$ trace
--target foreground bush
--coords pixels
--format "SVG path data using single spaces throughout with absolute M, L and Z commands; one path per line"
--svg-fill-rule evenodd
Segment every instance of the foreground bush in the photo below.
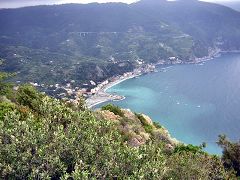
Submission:
M 124 114 L 121 109 L 117 106 L 110 104 L 108 104 L 104 106 L 100 109 L 105 110 L 107 110 L 115 114 L 115 115 L 119 115 L 121 117 L 125 116 L 124 115 Z
M 19 88 L 15 93 L 15 98 L 11 101 L 2 98 L 0 104 L 0 179 L 229 179 L 232 175 L 224 170 L 223 166 L 220 159 L 206 154 L 187 152 L 165 153 L 165 143 L 152 141 L 150 140 L 145 144 L 137 148 L 130 147 L 125 143 L 123 134 L 119 133 L 117 126 L 110 121 L 104 119 L 96 118 L 93 112 L 86 109 L 82 110 L 77 110 L 71 106 L 60 101 L 49 97 L 38 92 L 33 88 L 28 86 L 24 86 Z
M 18 106 L 14 107 L 12 103 L 1 103 L 0 107 L 2 115 L 0 121 L 0 136 L 1 140 L 0 147 L 0 177 L 4 179 L 24 179 L 28 178 L 39 179 L 52 178 L 56 179 L 70 177 L 75 177 L 75 179 L 90 178 L 130 177 L 134 178 L 141 177 L 152 177 L 161 178 L 164 173 L 164 168 L 165 160 L 161 144 L 151 144 L 134 149 L 129 147 L 123 143 L 122 138 L 117 129 L 108 121 L 95 118 L 92 112 L 87 111 L 78 112 L 74 111 L 58 100 L 50 98 L 41 94 L 26 86 L 19 88 L 17 99 Z
M 229 141 L 225 135 L 220 135 L 219 137 L 218 144 L 223 150 L 223 154 L 222 159 L 224 163 L 225 168 L 230 170 L 233 169 L 236 171 L 238 176 L 240 176 L 240 142 L 238 142 L 234 143 Z

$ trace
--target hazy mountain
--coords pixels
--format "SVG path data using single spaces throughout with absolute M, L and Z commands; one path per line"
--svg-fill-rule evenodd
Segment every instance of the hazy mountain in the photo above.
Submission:
M 235 10 L 240 11 L 240 2 L 235 2 L 237 1 L 233 2 L 223 2 L 222 4 L 231 8 Z
M 190 61 L 197 57 L 202 57 L 208 55 L 210 49 L 219 48 L 225 50 L 236 50 L 240 49 L 240 41 L 238 41 L 240 34 L 240 13 L 229 8 L 221 5 L 195 1 L 196 0 L 170 2 L 163 0 L 144 0 L 130 5 L 120 3 L 112 3 L 100 4 L 94 3 L 85 5 L 73 4 L 53 6 L 39 6 L 16 9 L 0 10 L 0 22 L 2 25 L 0 29 L 0 58 L 5 60 L 4 70 L 13 71 L 19 71 L 18 77 L 23 81 L 32 81 L 50 83 L 65 83 L 75 79 L 75 85 L 79 85 L 90 80 L 99 81 L 103 80 L 111 76 L 132 70 L 136 65 L 136 60 L 143 59 L 146 63 L 153 62 L 173 56 L 177 57 L 183 61 Z

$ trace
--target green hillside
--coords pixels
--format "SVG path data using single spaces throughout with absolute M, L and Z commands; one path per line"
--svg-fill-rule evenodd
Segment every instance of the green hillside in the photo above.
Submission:
M 50 85 L 56 83 L 64 85 L 74 80 L 73 87 L 80 87 L 92 80 L 98 83 L 110 77 L 131 71 L 138 66 L 139 59 L 145 63 L 155 63 L 162 59 L 167 63 L 172 63 L 168 57 L 175 57 L 183 62 L 193 61 L 195 58 L 199 58 L 207 56 L 212 52 L 219 49 L 227 51 L 240 49 L 240 44 L 238 40 L 240 33 L 240 22 L 239 24 L 240 13 L 229 8 L 219 5 L 197 1 L 182 1 L 171 2 L 163 0 L 143 0 L 129 5 L 121 3 L 112 3 L 100 4 L 94 3 L 83 5 L 75 4 L 31 7 L 15 9 L 4 9 L 0 10 L 0 58 L 4 60 L 4 65 L 1 69 L 5 71 L 18 73 L 14 81 L 43 83 Z

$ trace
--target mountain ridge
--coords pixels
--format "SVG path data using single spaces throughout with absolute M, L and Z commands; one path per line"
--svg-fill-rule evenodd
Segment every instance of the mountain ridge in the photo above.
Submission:
M 119 75 L 132 70 L 139 66 L 139 60 L 146 64 L 156 63 L 160 60 L 164 60 L 168 63 L 174 63 L 169 60 L 169 57 L 174 57 L 184 63 L 193 61 L 197 58 L 201 58 L 207 56 L 215 49 L 220 49 L 225 51 L 232 50 L 240 50 L 240 44 L 237 40 L 240 34 L 240 24 L 238 20 L 240 17 L 240 13 L 223 6 L 199 1 L 189 2 L 182 1 L 178 2 L 158 1 L 161 2 L 153 5 L 147 1 L 142 1 L 131 4 L 117 3 L 109 3 L 103 4 L 93 3 L 85 5 L 74 4 L 45 6 L 25 7 L 26 8 L 0 10 L 0 23 L 4 24 L 0 29 L 0 58 L 4 60 L 4 65 L 1 70 L 19 73 L 14 80 L 24 82 L 35 82 L 39 84 L 65 84 L 75 81 L 72 85 L 75 87 L 82 87 L 87 84 L 92 80 L 98 84 L 110 77 Z M 101 73 L 95 74 L 96 70 Z M 91 84 L 87 87 L 91 88 Z

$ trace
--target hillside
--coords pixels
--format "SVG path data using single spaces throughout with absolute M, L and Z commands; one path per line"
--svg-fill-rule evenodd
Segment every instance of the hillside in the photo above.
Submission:
M 0 110 L 0 178 L 5 179 L 121 179 L 233 179 L 237 178 L 229 165 L 225 170 L 223 162 L 219 157 L 207 154 L 202 150 L 203 146 L 197 147 L 190 145 L 184 145 L 172 139 L 165 129 L 145 115 L 133 113 L 128 110 L 124 110 L 114 106 L 108 105 L 96 112 L 91 111 L 85 108 L 84 101 L 80 99 L 78 105 L 70 104 L 47 96 L 37 91 L 32 87 L 28 85 L 21 86 L 12 90 L 11 85 L 5 84 L 2 80 L 9 75 L 1 73 Z
M 143 66 L 138 62 L 143 62 L 143 64 L 156 63 L 163 59 L 167 63 L 175 63 L 168 58 L 171 57 L 176 57 L 177 61 L 184 62 L 194 61 L 194 59 L 204 57 L 218 49 L 225 50 L 240 50 L 240 44 L 238 40 L 240 33 L 240 13 L 229 8 L 220 5 L 197 1 L 181 1 L 171 2 L 163 0 L 143 0 L 139 2 L 129 5 L 121 3 L 113 3 L 99 4 L 95 3 L 83 5 L 75 4 L 31 7 L 15 9 L 6 9 L 0 10 L 0 22 L 2 25 L 0 28 L 0 57 L 4 64 L 0 69 L 10 72 L 17 72 L 17 76 L 12 81 L 27 82 L 34 82 L 40 84 L 44 84 L 43 89 L 51 89 L 51 85 L 58 84 L 65 85 L 69 83 L 74 87 L 91 87 L 90 80 L 98 84 L 107 78 L 128 72 L 139 66 Z

